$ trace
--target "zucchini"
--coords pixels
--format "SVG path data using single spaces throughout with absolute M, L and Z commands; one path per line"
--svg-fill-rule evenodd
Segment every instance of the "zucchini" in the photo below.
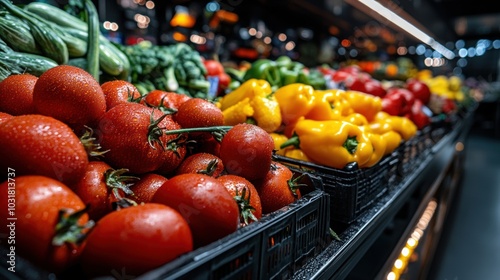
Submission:
M 32 53 L 37 54 L 41 53 L 37 46 L 36 42 L 32 34 L 31 34 L 29 25 L 19 18 L 8 13 L 0 15 L 0 36 L 12 49 L 16 51 Z
M 123 67 L 122 72 L 116 77 L 122 80 L 125 80 L 130 81 L 131 65 L 128 56 L 113 43 L 108 40 L 102 42 L 107 45 L 113 52 L 122 62 L 123 63 Z
M 111 61 L 105 61 L 106 65 L 100 65 L 104 72 L 110 73 L 112 71 L 111 67 L 110 62 L 115 63 L 115 60 L 119 60 L 121 65 L 120 69 L 120 73 L 114 76 L 119 77 L 124 80 L 128 80 L 129 78 L 131 65 L 129 60 L 125 53 L 123 52 L 111 42 L 103 36 L 100 36 L 101 40 L 104 39 L 100 45 L 103 45 L 111 52 L 110 57 L 103 59 Z
M 67 64 L 73 66 L 80 68 L 84 70 L 86 70 L 88 69 L 88 65 L 87 60 L 85 57 L 79 57 L 77 58 L 70 58 Z
M 83 31 L 87 31 L 88 27 L 86 23 L 82 20 L 78 18 L 57 7 L 47 3 L 41 2 L 32 2 L 24 6 L 24 9 L 58 25 L 58 26 L 76 29 Z
M 84 0 L 84 4 L 85 10 L 87 16 L 88 32 L 87 60 L 88 66 L 87 70 L 99 83 L 99 55 L 99 45 L 100 47 L 99 38 L 100 40 L 99 21 L 97 11 L 93 3 L 89 0 Z
M 48 70 L 58 65 L 56 61 L 50 59 L 44 56 L 34 54 L 18 52 L 1 53 L 0 51 L 0 60 L 13 69 L 21 69 L 21 73 L 28 73 L 37 76 L 39 76 Z
M 68 33 L 58 26 L 53 24 L 54 23 L 48 23 L 53 29 L 56 34 L 60 36 L 60 37 L 66 45 L 68 50 L 68 54 L 70 58 L 82 57 L 86 55 L 88 46 L 87 42 Z
M 64 64 L 68 62 L 69 56 L 68 50 L 66 45 L 64 42 L 49 25 L 42 21 L 38 20 L 36 16 L 24 10 L 13 4 L 8 0 L 0 0 L 0 6 L 4 7 L 8 11 L 14 15 L 26 21 L 35 40 L 40 47 L 42 54 L 53 60 L 59 64 Z
M 4 52 L 6 53 L 14 51 L 7 45 L 7 42 L 6 44 L 0 36 L 0 52 Z
M 41 2 L 32 2 L 24 6 L 24 10 L 37 16 L 38 20 L 43 21 L 51 26 L 57 33 L 65 43 L 67 45 L 69 57 L 73 58 L 84 56 L 87 52 L 87 42 L 65 32 L 61 27 L 66 27 L 79 28 L 86 31 L 87 27 L 86 23 L 76 17 L 53 5 Z
M 108 39 L 101 35 L 99 37 L 99 60 L 100 68 L 109 75 L 116 76 L 120 75 L 124 71 L 129 69 L 130 65 L 128 59 L 123 60 L 118 52 L 122 52 L 110 43 Z M 88 38 L 88 32 L 70 28 L 64 28 L 65 31 L 78 38 L 87 42 Z

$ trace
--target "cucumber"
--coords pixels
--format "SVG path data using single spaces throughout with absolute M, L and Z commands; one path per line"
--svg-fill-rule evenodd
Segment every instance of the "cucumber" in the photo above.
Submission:
M 115 47 L 108 39 L 101 35 L 99 37 L 99 61 L 100 67 L 103 71 L 112 76 L 118 76 L 124 71 L 128 70 L 130 66 L 128 59 L 124 60 L 119 54 L 120 50 Z M 67 32 L 76 37 L 87 42 L 88 38 L 88 32 L 70 28 L 62 28 Z
M 26 21 L 30 28 L 30 31 L 41 50 L 42 54 L 53 60 L 59 64 L 64 64 L 68 62 L 69 56 L 67 46 L 61 38 L 49 25 L 42 21 L 38 20 L 37 16 L 26 11 L 13 4 L 8 0 L 0 0 L 0 6 L 5 8 L 9 12 L 18 17 Z
M 47 3 L 41 2 L 32 2 L 24 6 L 24 9 L 41 17 L 62 27 L 66 27 L 76 29 L 83 31 L 87 31 L 88 27 L 86 23 L 80 19 L 76 17 L 57 7 Z
M 32 34 L 31 34 L 29 25 L 19 18 L 8 13 L 0 15 L 0 36 L 13 50 L 22 52 L 26 52 L 35 54 L 39 54 L 41 53 L 37 46 L 36 42 Z
M 27 73 L 37 76 L 39 76 L 48 70 L 58 65 L 56 61 L 50 59 L 44 56 L 34 54 L 18 52 L 14 52 L 4 53 L 0 52 L 0 60 L 11 67 L 13 69 L 20 68 L 22 73 L 26 72 Z
M 93 3 L 89 0 L 85 0 L 84 5 L 88 21 L 88 37 L 87 58 L 88 66 L 87 70 L 99 83 L 99 71 L 100 67 L 99 58 L 99 39 L 100 35 L 99 26 L 99 21 L 97 11 Z

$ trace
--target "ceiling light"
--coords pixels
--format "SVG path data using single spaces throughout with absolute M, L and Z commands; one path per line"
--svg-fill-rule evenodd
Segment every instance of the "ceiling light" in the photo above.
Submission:
M 374 0 L 357 0 L 360 3 L 364 5 L 381 16 L 394 24 L 415 38 L 428 45 L 435 50 L 439 52 L 448 59 L 452 59 L 455 57 L 454 53 L 438 42 L 436 41 L 430 36 L 406 20 L 387 8 L 385 6 Z M 356 0 L 351 0 L 347 2 L 356 1 Z

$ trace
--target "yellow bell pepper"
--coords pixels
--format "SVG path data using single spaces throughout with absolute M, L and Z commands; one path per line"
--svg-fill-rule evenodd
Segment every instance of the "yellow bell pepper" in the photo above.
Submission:
M 262 128 L 267 132 L 273 132 L 277 130 L 281 126 L 282 122 L 282 118 L 279 104 L 273 94 L 269 96 L 258 96 L 253 98 L 250 102 L 251 105 L 254 110 L 253 119 L 255 119 L 257 125 Z
M 253 79 L 249 79 L 231 92 L 223 96 L 220 100 L 221 110 L 225 110 L 241 101 L 246 98 L 252 99 L 257 96 L 267 96 L 272 93 L 272 89 L 270 84 L 265 80 Z
M 409 119 L 405 117 L 400 116 L 396 116 L 390 115 L 385 112 L 380 112 L 376 114 L 375 121 L 378 122 L 386 123 L 391 126 L 392 130 L 393 130 L 400 134 L 402 138 L 406 141 L 413 137 L 417 133 L 418 129 L 416 125 Z
M 364 126 L 368 124 L 368 122 L 365 116 L 359 113 L 353 113 L 341 118 L 341 120 L 346 121 L 359 126 Z
M 372 133 L 366 133 L 373 147 L 373 151 L 371 156 L 369 160 L 363 164 L 359 165 L 360 168 L 365 168 L 374 166 L 377 163 L 381 160 L 386 153 L 386 151 L 387 143 L 385 138 L 378 134 Z
M 312 108 L 315 96 L 313 95 L 314 91 L 314 87 L 304 84 L 298 83 L 294 83 L 279 88 L 275 91 L 274 95 L 276 99 L 279 104 L 281 111 L 282 120 L 284 124 L 294 123 L 301 117 L 306 115 Z
M 310 161 L 306 154 L 300 149 L 296 149 L 292 148 L 293 149 L 287 149 L 285 152 L 285 156 L 291 158 L 298 160 L 309 162 Z
M 245 123 L 249 117 L 254 116 L 254 110 L 250 103 L 250 98 L 245 98 L 232 106 L 223 111 L 224 121 L 224 125 L 231 126 L 241 123 Z
M 313 106 L 305 116 L 304 118 L 318 121 L 335 120 L 340 120 L 344 111 L 343 106 L 348 103 L 342 98 L 341 94 L 341 90 L 314 90 L 314 99 Z
M 380 135 L 385 139 L 386 143 L 386 148 L 385 155 L 388 155 L 398 148 L 401 143 L 402 139 L 401 135 L 395 131 L 391 130 Z
M 250 117 L 256 124 L 267 132 L 272 132 L 278 129 L 282 123 L 281 113 L 279 104 L 273 94 L 270 86 L 268 82 L 264 80 L 250 79 L 232 92 L 222 97 L 219 102 L 224 116 L 224 125 L 232 125 L 247 122 Z
M 366 126 L 369 130 L 370 132 L 379 134 L 383 134 L 387 132 L 392 131 L 392 126 L 387 123 L 388 122 L 380 121 L 375 121 L 370 123 L 369 122 Z
M 324 121 L 319 121 L 304 119 L 297 121 L 294 131 L 295 135 L 288 140 L 285 144 L 281 145 L 282 148 L 292 144 L 303 151 L 311 161 L 327 166 L 340 169 L 344 168 L 346 164 L 353 162 L 357 162 L 359 167 L 366 163 L 371 159 L 373 151 L 373 147 L 367 135 L 363 132 L 359 126 L 343 121 L 330 120 Z
M 276 154 L 280 155 L 285 156 L 286 152 L 289 150 L 293 149 L 293 147 L 287 147 L 282 149 L 280 146 L 288 140 L 288 137 L 282 134 L 273 132 L 274 133 L 270 133 L 271 138 L 272 137 L 274 144 L 274 149 L 276 152 Z
M 370 122 L 374 119 L 376 114 L 382 110 L 382 99 L 379 97 L 365 93 L 357 91 L 345 91 L 345 97 L 351 106 L 355 113 L 359 113 L 365 116 L 368 121 Z

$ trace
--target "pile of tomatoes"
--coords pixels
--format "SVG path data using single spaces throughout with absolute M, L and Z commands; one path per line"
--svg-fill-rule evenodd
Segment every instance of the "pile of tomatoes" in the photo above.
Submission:
M 223 126 L 223 115 L 220 109 L 209 101 L 180 94 L 156 90 L 142 97 L 133 85 L 126 81 L 111 81 L 100 84 L 82 69 L 66 65 L 60 65 L 49 70 L 39 77 L 23 74 L 10 76 L 0 83 L 0 164 L 2 170 L 0 189 L 0 220 L 6 224 L 9 217 L 16 217 L 14 247 L 16 254 L 25 257 L 42 268 L 55 273 L 63 273 L 76 266 L 82 269 L 88 277 L 111 274 L 125 270 L 128 275 L 139 275 L 170 261 L 181 255 L 219 239 L 300 198 L 300 191 L 289 168 L 272 159 L 274 144 L 270 135 L 256 125 L 240 124 L 230 127 Z M 8 236 L 7 227 L 2 225 L 0 233 Z M 7 209 L 8 201 L 15 201 L 15 208 Z

